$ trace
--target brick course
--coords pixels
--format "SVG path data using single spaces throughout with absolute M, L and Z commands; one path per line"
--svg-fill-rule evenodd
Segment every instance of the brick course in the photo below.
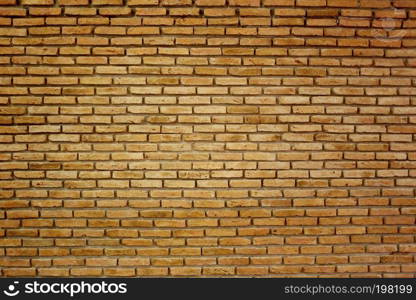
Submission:
M 0 0 L 0 276 L 224 276 L 393 277 L 416 277 L 415 213 L 416 205 L 416 1 L 410 0 Z

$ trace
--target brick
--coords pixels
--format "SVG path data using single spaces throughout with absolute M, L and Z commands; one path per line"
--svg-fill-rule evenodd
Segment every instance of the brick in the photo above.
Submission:
M 410 277 L 413 271 L 414 233 L 415 141 L 414 78 L 415 53 L 412 35 L 415 1 L 405 0 L 195 0 L 127 0 L 68 0 L 6 0 L 1 3 L 0 94 L 0 181 L 2 244 L 0 265 L 4 276 L 103 276 L 264 277 L 275 276 L 342 277 Z M 401 31 L 379 30 L 386 26 L 405 30 L 406 38 L 396 37 Z

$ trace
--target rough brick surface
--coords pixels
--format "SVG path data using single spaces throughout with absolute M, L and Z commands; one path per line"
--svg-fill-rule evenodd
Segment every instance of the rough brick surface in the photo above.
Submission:
M 416 209 L 416 0 L 0 0 L 0 276 L 247 276 L 416 277 L 415 213 Z

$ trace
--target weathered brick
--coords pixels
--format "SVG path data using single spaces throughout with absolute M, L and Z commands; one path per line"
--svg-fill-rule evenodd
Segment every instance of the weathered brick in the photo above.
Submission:
M 6 0 L 1 3 L 0 94 L 0 194 L 2 247 L 0 264 L 3 276 L 230 276 L 296 276 L 371 277 L 412 276 L 414 244 L 415 133 L 414 84 L 415 42 L 411 39 L 415 4 L 409 0 L 211 0 L 91 0 Z

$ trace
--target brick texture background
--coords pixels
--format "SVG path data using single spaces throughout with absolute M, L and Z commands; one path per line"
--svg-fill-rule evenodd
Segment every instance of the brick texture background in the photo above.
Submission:
M 416 209 L 416 0 L 0 0 L 0 276 L 207 276 L 416 277 L 415 213 Z

